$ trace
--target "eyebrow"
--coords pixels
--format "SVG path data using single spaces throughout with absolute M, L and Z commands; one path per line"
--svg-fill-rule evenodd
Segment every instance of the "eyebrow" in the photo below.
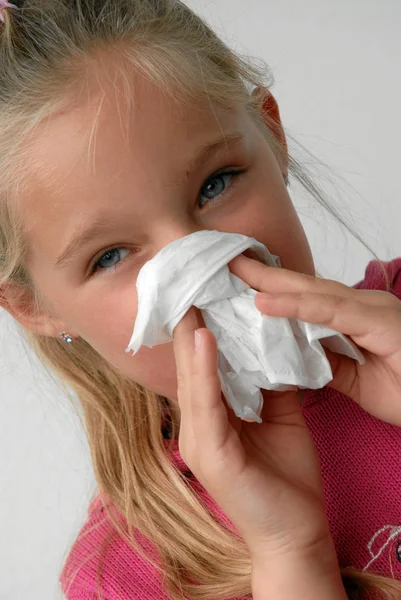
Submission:
M 55 264 L 56 268 L 64 268 L 68 266 L 77 255 L 83 246 L 100 236 L 109 231 L 111 220 L 109 216 L 102 216 L 92 223 L 89 227 L 75 233 L 56 260 Z M 202 164 L 223 149 L 229 150 L 244 139 L 243 134 L 239 132 L 233 132 L 212 143 L 210 143 L 200 149 L 197 154 L 186 166 L 185 172 L 188 174 L 194 171 Z
M 216 154 L 223 149 L 227 151 L 231 149 L 244 139 L 243 133 L 239 132 L 233 132 L 224 136 L 223 136 L 215 142 L 208 144 L 199 150 L 196 156 L 187 164 L 186 171 L 187 172 L 195 171 L 201 164 L 206 162 L 210 157 Z
M 62 252 L 58 257 L 55 264 L 56 268 L 64 268 L 73 260 L 83 246 L 110 230 L 110 219 L 104 216 L 97 219 L 91 226 L 84 230 L 76 232 L 70 240 Z

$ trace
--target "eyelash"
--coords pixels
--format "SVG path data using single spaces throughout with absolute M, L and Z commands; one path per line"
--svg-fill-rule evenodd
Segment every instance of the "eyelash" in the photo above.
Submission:
M 206 205 L 212 205 L 218 202 L 221 197 L 226 193 L 228 188 L 231 187 L 232 180 L 240 176 L 246 172 L 246 169 L 232 169 L 228 171 L 218 171 L 214 173 L 209 177 L 205 181 L 200 190 L 199 195 L 200 196 L 203 188 L 205 188 L 209 182 L 219 177 L 230 176 L 232 179 L 230 183 L 226 187 L 216 198 L 211 199 L 210 198 Z M 199 203 L 199 196 L 198 201 Z
M 98 265 L 106 255 L 115 251 L 120 251 L 126 249 L 125 247 L 113 247 L 104 252 L 100 257 L 93 265 L 90 269 L 89 276 L 95 275 L 101 271 L 108 272 L 115 270 L 125 259 L 120 260 L 117 264 L 108 268 L 99 268 Z M 234 179 L 247 172 L 247 169 L 232 169 L 229 171 L 217 171 L 207 178 L 201 187 L 197 201 L 199 203 L 201 193 L 203 188 L 214 179 L 225 176 L 230 176 Z M 209 199 L 206 205 L 213 205 L 217 203 L 222 196 L 226 193 L 228 188 L 231 187 L 232 179 L 231 181 L 224 190 L 214 198 Z

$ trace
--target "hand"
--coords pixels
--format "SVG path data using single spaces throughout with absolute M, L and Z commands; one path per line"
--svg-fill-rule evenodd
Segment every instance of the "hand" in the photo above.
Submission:
M 348 396 L 356 402 L 366 411 L 378 418 L 392 424 L 401 426 L 401 301 L 391 294 L 383 291 L 365 290 L 354 289 L 335 281 L 322 279 L 288 270 L 268 267 L 255 260 L 240 255 L 230 263 L 230 270 L 253 288 L 262 292 L 255 297 L 255 306 L 266 315 L 298 319 L 305 322 L 320 324 L 347 335 L 359 346 L 363 349 L 366 362 L 363 366 L 346 356 L 339 355 L 325 349 L 333 371 L 333 379 L 328 385 Z M 269 292 L 273 296 L 268 296 L 263 292 Z
M 302 417 L 297 391 L 269 393 L 261 415 L 263 423 L 250 423 L 237 418 L 222 396 L 217 367 L 218 353 L 216 340 L 212 332 L 205 328 L 197 329 L 201 324 L 196 310 L 192 308 L 174 330 L 174 344 L 178 381 L 178 398 L 181 414 L 179 449 L 184 460 L 193 473 L 230 519 L 247 544 L 253 559 L 293 555 L 298 557 L 332 545 L 328 523 L 326 518 L 319 462 L 312 439 Z M 194 346 L 194 332 L 198 329 L 200 349 L 196 352 Z

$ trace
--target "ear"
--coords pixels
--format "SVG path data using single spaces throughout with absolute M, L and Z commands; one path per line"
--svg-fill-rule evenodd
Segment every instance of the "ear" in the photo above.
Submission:
M 60 333 L 66 331 L 67 326 L 65 322 L 51 316 L 47 310 L 43 307 L 38 306 L 33 294 L 32 290 L 16 284 L 11 283 L 7 283 L 0 286 L 0 307 L 4 308 L 7 312 L 25 328 L 30 330 L 39 335 L 44 336 L 59 337 Z M 73 336 L 73 332 L 67 329 L 69 334 Z
M 253 91 L 252 95 L 258 99 L 261 107 L 261 115 L 265 123 L 273 133 L 280 144 L 282 151 L 277 159 L 283 172 L 283 175 L 287 176 L 288 170 L 288 147 L 286 137 L 281 120 L 278 104 L 272 93 L 267 88 L 259 87 Z

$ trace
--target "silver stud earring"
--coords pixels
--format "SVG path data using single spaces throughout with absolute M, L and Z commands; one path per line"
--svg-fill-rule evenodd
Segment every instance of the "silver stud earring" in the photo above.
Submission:
M 71 336 L 67 333 L 63 332 L 64 333 L 60 333 L 60 337 L 64 342 L 68 343 L 72 343 L 73 340 Z

